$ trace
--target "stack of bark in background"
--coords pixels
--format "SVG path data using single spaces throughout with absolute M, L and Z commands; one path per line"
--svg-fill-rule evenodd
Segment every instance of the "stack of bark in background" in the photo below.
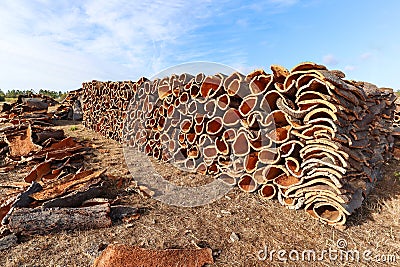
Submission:
M 82 110 L 81 98 L 82 88 L 75 90 L 68 92 L 68 93 L 64 100 L 62 101 L 60 106 L 58 106 L 53 116 L 54 118 L 64 120 L 72 120 L 77 121 L 82 120 L 83 115 Z
M 230 185 L 237 185 L 245 192 L 257 192 L 265 199 L 277 198 L 282 205 L 295 209 L 304 208 L 312 216 L 324 222 L 335 225 L 343 225 L 350 214 L 361 205 L 363 200 L 380 177 L 383 163 L 390 159 L 393 146 L 392 126 L 395 107 L 395 96 L 391 89 L 380 89 L 370 84 L 345 80 L 342 72 L 328 70 L 323 66 L 312 63 L 301 63 L 290 71 L 280 66 L 271 66 L 272 74 L 257 70 L 245 76 L 239 73 L 206 76 L 200 73 L 195 76 L 183 74 L 150 81 L 143 78 L 136 82 L 104 82 L 94 81 L 83 84 L 83 122 L 85 126 L 113 139 L 139 148 L 148 155 L 160 160 L 173 163 L 199 173 L 215 175 Z
M 83 122 L 84 126 L 102 134 L 104 136 L 121 142 L 123 134 L 123 124 L 130 101 L 139 87 L 145 80 L 144 77 L 135 83 L 131 81 L 117 82 L 102 82 L 94 81 L 83 84 L 82 100 L 83 108 Z

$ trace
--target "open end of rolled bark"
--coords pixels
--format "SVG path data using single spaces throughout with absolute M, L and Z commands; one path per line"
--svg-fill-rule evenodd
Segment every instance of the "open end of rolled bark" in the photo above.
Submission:
M 193 101 L 191 101 L 188 106 L 188 113 L 190 114 L 194 114 L 196 113 L 198 109 L 197 104 L 197 102 Z
M 225 170 L 226 169 L 230 168 L 231 167 L 233 163 L 230 157 L 226 156 L 220 155 L 217 160 L 220 167 Z
M 228 145 L 225 140 L 221 138 L 217 138 L 215 142 L 216 147 L 219 154 L 226 155 L 230 154 L 229 153 L 229 149 Z
M 272 90 L 272 91 L 267 92 L 263 98 L 263 99 L 260 105 L 262 109 L 268 113 L 270 113 L 270 112 L 278 109 L 277 105 L 276 105 L 278 97 L 279 98 L 285 99 L 285 97 L 280 93 L 276 90 Z
M 227 94 L 230 96 L 235 96 L 240 98 L 244 98 L 245 97 L 251 93 L 247 83 L 243 82 L 239 80 L 236 79 L 231 82 L 226 90 Z
M 281 165 L 268 165 L 263 171 L 264 180 L 267 181 L 271 181 L 283 174 L 288 174 L 285 168 L 285 166 Z
M 208 169 L 207 165 L 203 162 L 202 162 L 197 166 L 196 171 L 198 173 L 204 175 L 206 174 Z
M 144 153 L 147 155 L 152 155 L 153 149 L 153 148 L 148 142 L 145 146 Z
M 176 142 L 176 141 L 171 139 L 171 141 L 170 139 L 167 143 L 167 146 L 169 151 L 175 151 L 178 147 L 177 143 Z
M 200 89 L 199 85 L 195 84 L 192 84 L 190 88 L 190 95 L 192 98 L 196 98 L 199 94 L 200 93 Z
M 233 142 L 236 138 L 236 130 L 234 128 L 230 128 L 226 130 L 225 130 L 223 134 L 223 139 L 227 142 Z
M 189 144 L 194 144 L 195 140 L 196 142 L 196 137 L 197 137 L 196 133 L 187 133 L 185 137 L 185 138 Z
M 248 115 L 253 111 L 257 103 L 257 97 L 255 96 L 249 96 L 244 98 L 240 106 L 239 105 L 239 110 L 240 114 L 244 117 Z
M 329 99 L 329 96 L 323 94 L 318 92 L 313 92 L 305 91 L 307 92 L 302 92 L 298 95 L 296 99 L 296 103 L 299 103 L 307 101 L 325 100 Z M 302 105 L 304 106 L 299 106 L 300 110 L 309 110 L 311 105 Z
M 261 198 L 269 200 L 274 198 L 276 194 L 276 189 L 274 185 L 270 184 L 264 184 L 259 190 L 258 192 Z
M 180 102 L 184 104 L 188 102 L 189 98 L 189 97 L 188 93 L 184 92 L 180 95 L 179 100 Z
M 240 132 L 237 136 L 235 141 L 233 143 L 232 148 L 234 155 L 239 156 L 243 156 L 247 155 L 250 151 L 249 141 L 247 136 L 244 132 Z
M 166 133 L 165 132 L 161 134 L 160 137 L 160 142 L 163 144 L 167 144 L 170 140 L 170 136 Z
M 194 171 L 196 167 L 196 163 L 194 159 L 193 158 L 189 158 L 185 160 L 184 166 L 185 168 L 190 171 Z
M 206 98 L 215 94 L 218 90 L 222 81 L 220 77 L 216 76 L 207 76 L 202 84 L 200 88 L 200 93 L 202 97 Z
M 144 86 L 142 86 L 144 85 L 140 86 L 137 92 L 137 95 L 139 99 L 142 99 L 143 98 L 145 94 L 144 90 Z
M 259 161 L 265 164 L 276 164 L 280 159 L 280 153 L 278 149 L 268 148 L 262 148 L 258 154 Z
M 288 117 L 286 113 L 280 110 L 276 110 L 270 113 L 269 113 L 265 120 L 265 125 L 275 125 L 275 127 L 280 127 L 289 125 L 289 122 Z
M 303 92 L 306 91 L 317 92 L 324 95 L 328 96 L 332 95 L 332 93 L 327 85 L 322 81 L 318 79 L 314 78 L 307 84 L 298 89 L 298 91 L 296 94 L 297 96 Z
M 206 127 L 206 132 L 211 135 L 215 135 L 219 133 L 223 130 L 223 119 L 220 117 L 214 117 L 214 118 L 207 122 Z
M 281 156 L 284 157 L 293 156 L 297 156 L 304 145 L 302 142 L 296 140 L 292 140 L 283 144 L 279 147 L 280 153 Z
M 223 121 L 224 125 L 229 126 L 234 126 L 239 124 L 241 119 L 241 117 L 240 113 L 237 109 L 231 108 L 227 110 L 223 116 Z
M 276 178 L 274 179 L 274 183 L 280 187 L 283 188 L 287 188 L 289 187 L 300 183 L 301 179 L 298 178 L 290 175 L 282 174 Z
M 328 203 L 321 205 L 311 205 L 306 208 L 307 213 L 316 218 L 326 222 L 329 224 L 333 224 L 339 221 L 341 217 L 341 212 L 334 206 Z
M 266 182 L 266 181 L 264 177 L 264 169 L 267 167 L 260 167 L 262 168 L 257 168 L 253 173 L 252 175 L 254 180 L 259 184 L 265 184 Z
M 217 105 L 216 100 L 212 99 L 210 100 L 206 103 L 205 103 L 204 107 L 204 111 L 205 111 L 207 116 L 210 118 L 214 116 L 215 114 Z
M 189 148 L 188 149 L 187 154 L 188 152 L 188 158 L 191 158 L 196 159 L 200 156 L 200 152 L 198 146 L 194 145 Z
M 195 77 L 195 82 L 198 84 L 204 83 L 202 82 L 204 81 L 206 77 L 204 73 L 198 73 Z
M 217 156 L 217 150 L 215 146 L 216 145 L 211 145 L 203 148 L 203 153 L 204 157 L 209 158 L 216 158 Z
M 225 110 L 229 107 L 230 101 L 230 99 L 228 95 L 226 94 L 224 94 L 218 97 L 216 103 L 217 101 L 217 105 L 221 110 Z
M 248 174 L 245 174 L 239 179 L 238 186 L 242 191 L 247 192 L 252 192 L 256 191 L 258 186 L 256 181 Z
M 304 118 L 304 123 L 308 123 L 311 119 L 312 120 L 320 118 L 325 118 L 329 119 L 333 121 L 337 121 L 338 120 L 336 115 L 330 110 L 326 108 L 316 108 L 309 112 Z
M 164 116 L 160 116 L 158 120 L 158 123 L 156 123 L 157 126 L 157 130 L 160 131 L 164 130 L 164 128 L 166 120 Z
M 258 156 L 258 152 L 251 152 L 245 156 L 244 165 L 244 169 L 245 169 L 247 173 L 251 173 L 257 169 L 258 164 L 259 160 Z
M 163 100 L 165 98 L 172 94 L 172 90 L 169 84 L 159 84 L 158 87 L 158 93 L 159 99 Z
M 151 81 L 147 81 L 143 84 L 144 88 L 144 93 L 148 95 L 149 95 L 151 91 L 152 83 Z
M 191 130 L 192 126 L 192 120 L 190 119 L 187 119 L 183 120 L 180 124 L 180 128 L 183 133 L 187 133 Z
M 206 119 L 204 114 L 203 114 L 198 113 L 194 114 L 194 120 L 196 124 L 203 124 L 205 120 Z
M 274 129 L 267 134 L 267 137 L 271 139 L 273 142 L 278 143 L 283 143 L 289 140 L 289 136 L 291 127 L 290 125 L 282 127 L 281 127 Z
M 186 84 L 188 83 L 194 78 L 193 75 L 187 73 L 183 73 L 179 75 L 179 79 L 178 77 L 180 83 L 182 84 Z
M 204 125 L 202 124 L 196 124 L 194 127 L 196 135 L 200 135 L 202 134 L 204 129 Z
M 257 76 L 256 76 L 251 80 L 249 85 L 251 93 L 255 95 L 258 95 L 266 91 L 270 86 L 272 82 L 272 75 L 259 75 Z
M 285 161 L 285 165 L 288 171 L 293 175 L 297 177 L 301 177 L 302 175 L 302 171 L 300 167 L 300 165 L 297 159 L 292 157 L 287 157 Z
M 330 139 L 334 139 L 335 135 L 335 134 L 334 130 L 330 127 L 323 125 L 315 125 L 305 130 L 304 130 L 301 134 L 308 139 L 318 138 L 319 137 L 318 134 L 321 133 L 327 133 L 330 138 Z
M 181 131 L 178 135 L 178 141 L 180 145 L 181 146 L 183 147 L 187 145 L 185 141 L 185 134 L 182 132 Z
M 173 118 L 175 114 L 175 107 L 173 105 L 169 105 L 169 107 L 167 109 L 167 117 L 169 118 Z
M 235 177 L 230 174 L 226 172 L 224 172 L 220 173 L 217 177 L 217 179 L 219 179 L 228 185 L 233 186 L 235 186 L 237 183 L 236 177 Z
M 208 169 L 208 173 L 212 175 L 219 173 L 219 168 L 217 163 L 215 162 L 213 162 L 213 163 L 209 165 Z
M 176 98 L 173 102 L 174 107 L 176 108 L 180 106 L 180 102 L 179 98 Z
M 243 81 L 244 77 L 243 75 L 238 72 L 235 72 L 233 73 L 227 77 L 226 78 L 224 81 L 224 88 L 229 88 L 230 83 L 234 80 L 238 80 L 239 82 Z

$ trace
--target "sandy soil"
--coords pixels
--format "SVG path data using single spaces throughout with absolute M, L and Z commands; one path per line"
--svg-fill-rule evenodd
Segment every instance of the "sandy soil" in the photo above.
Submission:
M 349 220 L 347 229 L 339 230 L 322 224 L 308 216 L 304 211 L 287 210 L 276 201 L 263 201 L 257 195 L 244 193 L 236 188 L 220 199 L 204 206 L 192 208 L 185 208 L 166 205 L 153 199 L 144 197 L 133 190 L 124 190 L 119 193 L 121 202 L 141 209 L 141 216 L 129 227 L 122 223 L 117 223 L 110 228 L 93 230 L 64 232 L 45 236 L 35 236 L 23 239 L 19 245 L 6 251 L 0 252 L 0 266 L 90 266 L 101 251 L 108 244 L 117 242 L 156 249 L 209 247 L 213 249 L 215 258 L 215 266 L 388 266 L 376 261 L 367 262 L 362 259 L 363 252 L 369 249 L 374 256 L 396 255 L 397 262 L 393 266 L 400 266 L 400 180 L 399 176 L 400 168 L 398 161 L 392 161 L 386 166 L 384 179 L 377 186 L 362 207 Z M 95 148 L 94 154 L 86 159 L 85 167 L 99 169 L 107 167 L 107 173 L 123 180 L 124 187 L 134 187 L 135 183 L 126 166 L 121 146 L 114 141 L 106 139 L 91 131 L 84 129 L 82 125 L 64 121 L 59 127 L 65 130 L 66 134 L 91 142 Z M 314 250 L 319 257 L 323 250 L 337 249 L 337 241 L 344 239 L 348 246 L 344 250 L 356 250 L 360 252 L 361 262 L 343 259 L 331 260 L 325 254 L 325 260 L 307 262 L 288 259 L 288 253 L 294 250 L 291 255 L 295 259 L 296 251 L 301 254 L 304 250 Z M 203 181 L 209 181 L 210 177 L 197 177 L 165 164 L 155 164 L 157 171 L 179 184 L 190 180 L 189 184 Z M 258 255 L 265 247 L 269 251 L 285 250 L 288 262 L 281 261 L 275 252 L 272 259 L 260 260 Z M 9 180 L 18 181 L 24 172 L 16 170 L 0 177 L 0 181 Z M 233 231 L 240 238 L 233 243 L 230 238 Z

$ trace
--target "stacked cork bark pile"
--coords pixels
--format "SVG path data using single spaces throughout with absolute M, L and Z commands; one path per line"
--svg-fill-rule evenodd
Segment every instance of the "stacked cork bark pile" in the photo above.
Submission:
M 390 158 L 393 147 L 392 125 L 395 107 L 395 96 L 391 89 L 380 89 L 368 83 L 361 83 L 345 80 L 341 71 L 329 71 L 323 66 L 312 63 L 301 63 L 289 71 L 279 66 L 271 66 L 272 74 L 257 70 L 245 76 L 239 73 L 206 76 L 201 73 L 194 76 L 187 74 L 175 75 L 150 81 L 143 78 L 136 82 L 104 82 L 94 81 L 83 84 L 83 114 L 84 125 L 113 139 L 139 148 L 148 155 L 160 160 L 177 164 L 191 171 L 214 175 L 228 184 L 235 185 L 247 192 L 257 192 L 264 199 L 277 198 L 282 205 L 294 209 L 304 208 L 310 215 L 324 222 L 335 225 L 343 225 L 350 214 L 361 205 L 363 200 L 375 183 L 381 176 L 382 164 Z
M 394 157 L 399 160 L 400 160 L 400 97 L 398 97 L 395 103 L 396 104 L 396 108 L 395 110 L 393 128 L 394 126 L 393 135 L 395 139 Z

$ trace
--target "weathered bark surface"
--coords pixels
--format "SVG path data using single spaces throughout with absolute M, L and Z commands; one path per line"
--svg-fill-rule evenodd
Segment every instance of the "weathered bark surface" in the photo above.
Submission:
M 22 103 L 27 111 L 32 111 L 47 110 L 48 108 L 48 104 L 44 102 L 40 99 L 36 98 L 22 98 Z
M 138 213 L 139 212 L 138 209 L 130 206 L 117 205 L 119 206 L 111 206 L 110 216 L 112 220 L 120 220 L 124 219 L 124 218 Z
M 169 267 L 173 266 L 188 267 L 200 267 L 206 264 L 213 264 L 212 250 L 208 248 L 200 249 L 178 249 L 154 250 L 139 248 L 127 245 L 117 244 L 109 245 L 95 261 L 92 267 L 134 267 L 138 266 L 145 267 Z
M 49 200 L 43 203 L 42 206 L 44 209 L 56 207 L 79 207 L 84 201 L 101 196 L 105 191 L 105 189 L 103 185 L 98 185 L 100 186 L 92 186 L 94 187 L 85 188 L 82 190 L 74 191 L 69 194 Z
M 80 229 L 80 230 L 89 229 L 103 228 L 111 226 L 111 220 L 109 216 L 110 210 L 110 204 L 103 204 L 94 206 L 79 208 L 57 208 L 47 209 L 37 208 L 33 209 L 25 208 L 17 208 L 12 211 L 9 220 L 8 226 L 11 231 L 16 234 L 27 235 L 31 235 L 38 234 L 42 235 L 60 231 Z
M 0 251 L 8 249 L 16 245 L 17 245 L 18 238 L 17 237 L 15 234 L 11 234 L 4 237 L 0 238 Z

